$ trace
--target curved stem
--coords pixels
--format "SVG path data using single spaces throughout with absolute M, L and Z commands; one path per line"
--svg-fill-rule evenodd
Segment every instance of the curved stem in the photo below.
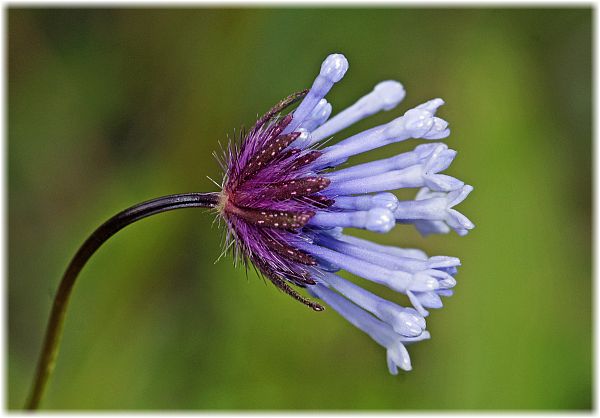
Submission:
M 67 306 L 77 277 L 85 264 L 100 246 L 121 229 L 139 220 L 152 215 L 176 209 L 192 207 L 213 208 L 219 204 L 220 193 L 214 193 L 193 193 L 169 195 L 137 204 L 115 215 L 95 230 L 88 239 L 84 242 L 70 262 L 63 276 L 55 296 L 51 313 L 47 327 L 43 346 L 38 363 L 37 370 L 28 400 L 25 407 L 28 410 L 33 410 L 38 408 L 49 378 L 54 368 L 59 348 Z

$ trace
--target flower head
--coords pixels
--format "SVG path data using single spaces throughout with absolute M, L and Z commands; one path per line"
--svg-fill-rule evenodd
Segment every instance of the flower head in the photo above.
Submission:
M 348 62 L 342 54 L 332 54 L 326 58 L 311 88 L 288 97 L 260 118 L 239 143 L 230 144 L 225 157 L 224 167 L 226 172 L 218 208 L 227 224 L 227 248 L 232 247 L 237 257 L 254 266 L 281 290 L 316 310 L 323 310 L 322 305 L 299 294 L 291 285 L 308 288 L 309 293 L 323 301 L 386 348 L 390 373 L 396 374 L 398 368 L 409 371 L 411 366 L 406 344 L 429 338 L 425 320 L 429 309 L 442 307 L 440 296 L 450 296 L 456 282 L 454 277 L 461 262 L 456 258 L 444 256 L 428 257 L 423 251 L 381 245 L 346 234 L 343 228 L 358 228 L 380 233 L 388 232 L 398 223 L 412 223 L 422 234 L 456 232 L 462 236 L 475 226 L 455 208 L 473 189 L 459 180 L 440 173 L 450 165 L 457 153 L 442 143 L 425 143 L 408 152 L 385 159 L 336 169 L 353 156 L 390 144 L 410 139 L 437 140 L 449 136 L 448 122 L 436 116 L 436 110 L 445 103 L 440 99 L 433 99 L 414 108 L 388 123 L 367 130 L 328 146 L 320 146 L 322 142 L 356 122 L 375 113 L 393 109 L 405 96 L 404 88 L 397 81 L 384 81 L 350 107 L 330 118 L 332 107 L 324 98 L 335 83 L 341 80 L 348 68 Z M 339 269 L 346 271 L 406 295 L 413 307 L 404 307 L 382 298 L 335 274 Z M 418 188 L 415 200 L 400 201 L 390 192 L 402 188 Z M 295 111 L 285 113 L 290 106 L 300 101 Z

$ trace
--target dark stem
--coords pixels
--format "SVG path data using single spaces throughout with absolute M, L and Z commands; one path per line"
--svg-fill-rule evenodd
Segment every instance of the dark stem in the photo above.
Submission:
M 59 348 L 67 306 L 75 283 L 78 276 L 85 264 L 100 246 L 121 229 L 143 218 L 160 213 L 177 209 L 193 207 L 200 208 L 214 208 L 219 204 L 220 193 L 214 193 L 193 193 L 170 195 L 158 198 L 137 204 L 115 215 L 95 230 L 88 239 L 84 242 L 70 262 L 57 290 L 47 327 L 43 347 L 41 352 L 33 385 L 25 409 L 30 410 L 37 409 L 43 396 L 49 378 L 54 368 Z

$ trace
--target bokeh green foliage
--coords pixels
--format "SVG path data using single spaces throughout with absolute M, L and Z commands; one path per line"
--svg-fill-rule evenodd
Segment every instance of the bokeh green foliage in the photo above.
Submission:
M 217 189 L 207 177 L 219 180 L 222 174 L 210 153 L 285 95 L 309 86 L 323 58 L 331 52 L 344 52 L 352 64 L 348 74 L 329 96 L 336 110 L 345 107 L 383 78 L 403 81 L 408 96 L 399 109 L 364 120 L 349 133 L 389 120 L 409 107 L 439 95 L 448 103 L 440 111 L 454 131 L 446 142 L 460 153 L 449 172 L 475 186 L 475 192 L 459 207 L 478 227 L 463 239 L 453 234 L 422 239 L 410 226 L 400 226 L 387 236 L 368 236 L 386 243 L 424 248 L 428 253 L 460 256 L 463 262 L 455 295 L 427 320 L 433 339 L 410 347 L 414 370 L 393 378 L 386 370 L 384 350 L 330 310 L 316 314 L 225 259 L 214 263 L 221 252 L 220 232 L 204 210 L 179 211 L 147 219 L 124 230 L 101 249 L 84 270 L 69 310 L 61 354 L 43 406 L 49 409 L 168 409 L 591 409 L 592 276 L 591 249 L 591 9 L 184 9 L 52 9 L 12 9 L 8 12 L 8 408 L 20 408 L 30 384 L 54 290 L 66 264 L 86 235 L 112 214 L 142 200 L 171 193 Z M 416 141 L 372 152 L 354 161 L 386 157 L 415 146 Z

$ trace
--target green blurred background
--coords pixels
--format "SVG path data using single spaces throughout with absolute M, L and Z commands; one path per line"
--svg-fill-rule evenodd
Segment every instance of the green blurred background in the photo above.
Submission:
M 55 288 L 72 254 L 91 231 L 115 212 L 142 200 L 171 193 L 216 190 L 206 175 L 219 180 L 221 173 L 211 154 L 226 138 L 289 93 L 310 86 L 323 58 L 331 52 L 344 52 L 352 67 L 328 97 L 336 110 L 350 104 L 383 78 L 403 81 L 408 96 L 398 109 L 361 122 L 347 134 L 384 122 L 427 99 L 443 96 L 447 103 L 439 112 L 454 128 L 446 142 L 460 154 L 448 172 L 474 185 L 475 191 L 458 209 L 474 221 L 478 227 L 463 239 L 453 234 L 422 239 L 410 226 L 398 226 L 390 235 L 373 237 L 381 242 L 423 248 L 429 253 L 459 256 L 463 262 L 455 295 L 427 320 L 433 339 L 410 347 L 414 370 L 396 377 L 387 374 L 384 350 L 332 311 L 315 313 L 267 285 L 254 274 L 235 269 L 227 258 L 213 264 L 220 253 L 220 231 L 211 225 L 213 217 L 201 210 L 179 211 L 147 219 L 124 230 L 100 250 L 83 272 L 68 313 L 62 349 L 43 407 L 50 409 L 168 410 L 189 409 L 368 409 L 372 410 L 469 409 L 588 409 L 592 408 L 591 115 L 591 9 L 173 9 L 53 10 L 12 8 L 8 14 L 8 205 L 9 213 L 8 302 L 8 408 L 21 408 L 30 384 Z M 411 140 L 355 159 L 365 161 L 410 149 L 420 142 Z

